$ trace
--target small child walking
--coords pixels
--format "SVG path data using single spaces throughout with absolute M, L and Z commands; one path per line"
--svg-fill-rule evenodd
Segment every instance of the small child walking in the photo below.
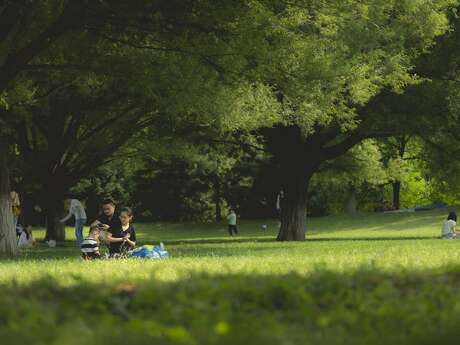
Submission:
M 237 216 L 234 210 L 232 209 L 231 208 L 229 215 L 227 216 L 228 224 L 228 231 L 231 237 L 234 233 L 236 235 L 238 234 L 237 223 Z

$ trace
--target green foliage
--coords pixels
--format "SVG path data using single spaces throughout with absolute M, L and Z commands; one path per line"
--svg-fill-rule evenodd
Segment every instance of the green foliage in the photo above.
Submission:
M 254 47 L 247 56 L 249 75 L 253 80 L 253 87 L 248 89 L 246 84 L 239 85 L 241 90 L 230 111 L 222 114 L 228 127 L 246 128 L 269 127 L 276 123 L 300 126 L 306 134 L 314 133 L 315 126 L 326 126 L 337 123 L 343 131 L 355 128 L 358 123 L 357 108 L 366 104 L 384 88 L 400 92 L 407 86 L 418 83 L 418 78 L 412 71 L 414 58 L 431 47 L 435 38 L 448 30 L 449 26 L 446 10 L 455 5 L 456 1 L 374 1 L 367 3 L 348 1 L 307 2 L 303 5 L 274 1 L 253 1 L 248 15 L 250 22 L 244 16 L 236 28 L 253 33 Z
M 344 211 L 344 207 L 352 193 L 357 196 L 360 208 L 367 209 L 367 205 L 372 205 L 373 200 L 369 200 L 369 194 L 376 191 L 389 180 L 388 173 L 384 168 L 382 161 L 381 153 L 375 141 L 371 140 L 367 140 L 356 146 L 343 156 L 333 161 L 324 163 L 317 175 L 312 178 L 309 205 L 309 212 L 313 214 L 322 215 L 329 213 L 336 213 Z
M 251 150 L 246 150 L 228 138 L 212 132 L 208 133 L 198 130 L 194 131 L 187 140 L 182 140 L 173 134 L 185 130 L 173 125 L 173 131 L 150 130 L 150 137 L 145 138 L 139 137 L 137 144 L 141 143 L 145 153 L 142 159 L 145 163 L 145 167 L 137 172 L 134 178 L 136 186 L 134 199 L 138 200 L 139 212 L 149 219 L 174 220 L 213 220 L 226 214 L 228 205 L 238 207 L 242 201 L 241 191 L 249 187 L 254 179 L 254 159 L 261 159 Z M 193 137 L 199 138 L 195 143 Z M 209 140 L 214 144 L 205 143 Z M 152 138 L 152 134 L 159 135 Z

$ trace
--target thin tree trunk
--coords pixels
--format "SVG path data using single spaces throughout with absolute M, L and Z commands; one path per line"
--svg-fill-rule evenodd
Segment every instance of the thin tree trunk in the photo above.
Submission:
M 217 223 L 219 223 L 223 220 L 222 219 L 221 198 L 220 185 L 218 181 L 217 180 L 214 184 L 214 189 L 215 209 L 215 219 Z
M 346 206 L 346 212 L 349 214 L 356 214 L 357 212 L 357 203 L 356 192 L 353 188 L 349 191 Z
M 56 235 L 57 233 L 56 240 L 59 242 L 65 242 L 66 238 L 66 235 L 65 230 L 66 226 L 65 224 L 60 222 L 60 218 L 61 220 L 64 216 L 64 213 L 63 202 L 59 202 L 57 206 L 57 218 L 56 216 L 55 221 Z
M 44 184 L 44 199 L 46 219 L 46 234 L 45 239 L 48 240 L 65 241 L 65 225 L 58 221 L 63 218 L 63 204 L 66 188 L 62 186 L 66 185 L 65 181 L 58 176 L 50 176 L 48 180 Z
M 393 207 L 395 210 L 399 210 L 400 208 L 400 197 L 401 183 L 400 181 L 396 181 L 392 183 L 393 191 Z
M 401 181 L 397 180 L 393 182 L 393 207 L 396 211 L 400 209 L 400 199 L 401 185 Z M 404 158 L 407 146 L 409 141 L 411 137 L 409 136 L 401 136 L 397 138 L 398 142 L 398 154 L 401 159 L 404 160 Z
M 62 202 L 59 197 L 54 197 L 52 194 L 50 197 L 51 200 L 47 200 L 46 207 L 46 240 L 54 240 L 58 242 L 62 242 L 65 241 L 65 224 L 59 222 L 63 215 Z
M 0 254 L 5 254 L 11 256 L 15 256 L 18 252 L 16 234 L 14 227 L 14 223 L 10 195 L 10 190 L 9 175 L 7 153 L 6 145 L 0 143 Z
M 52 204 L 50 203 L 52 202 L 47 202 L 45 214 L 46 218 L 46 233 L 45 240 L 50 241 L 48 240 L 53 240 L 57 241 L 57 237 L 58 237 L 57 233 L 56 222 L 56 210 Z

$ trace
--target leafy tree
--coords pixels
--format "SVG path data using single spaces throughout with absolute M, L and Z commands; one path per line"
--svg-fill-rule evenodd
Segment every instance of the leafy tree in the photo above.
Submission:
M 389 172 L 392 177 L 392 201 L 393 209 L 398 210 L 401 205 L 400 201 L 401 187 L 402 180 L 404 180 L 404 174 L 406 163 L 410 160 L 419 159 L 420 157 L 412 150 L 408 147 L 410 143 L 415 141 L 413 136 L 405 134 L 394 137 L 387 138 L 381 140 L 381 149 L 383 153 L 383 161 Z
M 372 202 L 374 198 L 381 186 L 388 182 L 388 174 L 383 165 L 381 159 L 381 153 L 377 144 L 372 140 L 366 140 L 356 146 L 344 155 L 336 159 L 323 164 L 317 174 L 313 176 L 311 183 L 311 189 L 309 193 L 309 208 L 308 210 L 310 214 L 323 215 L 332 212 L 338 212 L 346 210 L 349 213 L 357 213 L 358 203 L 365 209 L 365 202 Z
M 7 104 L 4 93 L 10 83 L 22 72 L 27 69 L 29 63 L 62 35 L 76 26 L 84 17 L 87 1 L 73 0 L 63 1 L 28 1 L 24 0 L 12 1 L 5 0 L 0 2 L 0 106 L 0 114 L 3 118 Z M 9 204 L 9 176 L 8 141 L 1 139 L 0 146 L 0 201 L 0 212 L 2 221 L 0 225 L 0 252 L 13 255 L 17 253 L 15 230 L 13 226 L 11 208 Z M 2 129 L 1 136 L 6 138 L 5 130 Z M 4 121 L 1 128 L 7 127 Z
M 33 171 L 43 188 L 43 197 L 47 214 L 47 238 L 57 238 L 55 219 L 60 202 L 68 189 L 108 160 L 133 134 L 149 124 L 150 118 L 157 116 L 175 116 L 187 109 L 187 114 L 197 112 L 210 99 L 195 97 L 204 90 L 212 90 L 212 79 L 216 79 L 216 69 L 208 55 L 218 48 L 218 44 L 207 44 L 226 34 L 219 26 L 233 18 L 223 12 L 228 6 L 214 6 L 208 1 L 193 2 L 137 1 L 128 5 L 122 1 L 101 1 L 84 7 L 86 15 L 80 28 L 67 36 L 68 40 L 58 42 L 26 68 L 28 72 L 10 88 L 7 100 L 9 121 L 15 129 L 20 153 L 30 168 L 43 167 L 40 171 Z M 201 85 L 206 78 L 210 82 L 204 89 Z
M 246 169 L 249 160 L 253 160 L 256 154 L 255 149 L 251 146 L 240 147 L 239 143 L 224 133 L 218 133 L 215 129 L 207 127 L 203 128 L 190 126 L 188 120 L 181 124 L 180 117 L 175 117 L 168 123 L 162 119 L 162 124 L 155 125 L 136 138 L 138 152 L 142 152 L 140 159 L 145 162 L 145 167 L 141 170 L 136 178 L 138 182 L 138 191 L 135 198 L 141 201 L 140 211 L 159 219 L 177 220 L 192 219 L 210 220 L 212 218 L 218 222 L 222 221 L 222 210 L 224 205 L 231 204 L 234 208 L 240 204 L 237 196 L 242 186 L 250 184 L 252 171 Z
M 243 128 L 257 130 L 265 139 L 268 150 L 272 153 L 279 169 L 280 178 L 279 185 L 285 190 L 285 202 L 282 212 L 282 223 L 278 240 L 303 240 L 305 236 L 307 193 L 310 180 L 324 162 L 342 155 L 363 139 L 404 133 L 410 126 L 396 116 L 382 116 L 379 106 L 390 90 L 401 92 L 409 85 L 417 84 L 419 80 L 412 70 L 417 57 L 433 45 L 435 38 L 446 32 L 449 27 L 446 11 L 456 2 L 450 1 L 380 2 L 336 1 L 293 3 L 278 1 L 262 2 L 258 4 L 259 14 L 251 24 L 264 34 L 265 45 L 253 52 L 253 66 L 251 70 L 257 81 L 243 91 L 226 118 L 233 128 Z

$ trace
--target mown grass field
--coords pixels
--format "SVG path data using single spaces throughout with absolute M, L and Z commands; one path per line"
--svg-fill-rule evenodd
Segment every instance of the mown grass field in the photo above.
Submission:
M 447 210 L 404 214 L 371 214 L 310 219 L 307 232 L 308 241 L 300 243 L 279 243 L 274 240 L 277 230 L 277 221 L 243 221 L 240 225 L 240 236 L 228 237 L 225 226 L 212 224 L 136 224 L 140 244 L 164 242 L 172 257 L 163 261 L 129 260 L 111 260 L 96 262 L 82 262 L 73 241 L 54 249 L 41 246 L 24 252 L 16 260 L 0 259 L 0 284 L 4 293 L 0 303 L 0 337 L 2 344 L 155 344 L 406 344 L 457 343 L 460 331 L 460 241 L 439 240 L 441 224 Z M 268 224 L 268 232 L 262 232 L 261 224 Z M 43 231 L 35 231 L 35 237 L 43 237 Z M 69 240 L 73 231 L 69 228 Z

